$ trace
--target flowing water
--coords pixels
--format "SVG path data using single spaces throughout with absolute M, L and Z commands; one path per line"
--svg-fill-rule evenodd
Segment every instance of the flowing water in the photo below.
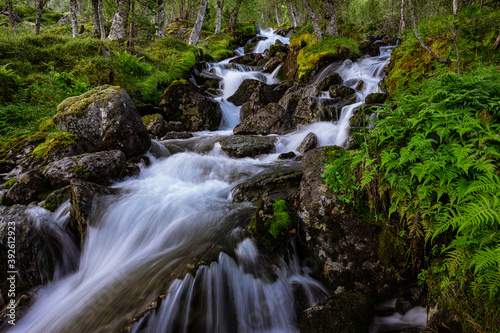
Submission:
M 131 327 L 130 332 L 297 332 L 296 304 L 299 297 L 306 308 L 329 295 L 320 284 L 310 277 L 306 268 L 302 267 L 292 246 L 286 259 L 262 255 L 245 230 L 256 208 L 249 203 L 232 203 L 230 191 L 234 186 L 251 177 L 301 168 L 298 161 L 278 161 L 277 155 L 283 152 L 294 151 L 308 133 L 315 132 L 321 145 L 345 145 L 349 132 L 349 118 L 354 108 L 360 105 L 367 94 L 378 91 L 378 83 L 383 75 L 383 69 L 389 59 L 391 48 L 382 48 L 381 56 L 361 60 L 357 62 L 345 61 L 335 69 L 347 83 L 354 77 L 353 88 L 361 78 L 366 84 L 356 92 L 357 103 L 345 107 L 338 122 L 322 122 L 305 126 L 288 135 L 278 136 L 276 145 L 277 153 L 253 158 L 236 159 L 227 157 L 216 142 L 223 136 L 232 135 L 232 130 L 239 122 L 239 108 L 227 101 L 244 79 L 252 78 L 268 83 L 276 83 L 275 73 L 265 74 L 254 68 L 229 65 L 229 60 L 209 65 L 209 70 L 222 77 L 221 87 L 223 95 L 217 99 L 224 113 L 220 131 L 196 133 L 193 139 L 154 142 L 150 151 L 152 166 L 142 168 L 140 175 L 116 184 L 119 195 L 102 198 L 98 203 L 88 228 L 84 247 L 80 255 L 78 268 L 65 276 L 61 274 L 38 292 L 37 301 L 10 332 L 110 332 L 120 330 L 138 309 L 145 309 L 162 294 L 156 311 L 145 311 Z M 37 208 L 32 214 L 62 226 L 67 220 L 67 205 L 54 214 Z M 269 38 L 258 43 L 254 51 L 262 52 L 278 39 L 285 44 L 288 39 L 273 34 L 271 30 L 262 30 L 261 35 Z M 64 250 L 66 261 L 62 264 L 71 267 L 78 259 L 74 246 L 67 245 Z

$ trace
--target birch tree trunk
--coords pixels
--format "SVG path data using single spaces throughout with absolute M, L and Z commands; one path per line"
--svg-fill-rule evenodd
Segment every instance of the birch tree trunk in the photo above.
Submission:
M 134 28 L 134 22 L 135 4 L 135 0 L 130 0 L 130 10 L 129 15 L 131 19 L 128 21 L 130 21 L 129 26 L 129 37 L 128 46 L 131 48 L 135 47 L 134 46 L 133 38 L 135 37 Z
M 221 33 L 222 19 L 222 14 L 224 3 L 224 1 L 222 0 L 217 0 L 217 20 L 216 24 L 215 35 L 219 35 Z
M 77 11 L 77 0 L 70 0 L 70 19 L 72 26 L 72 34 L 73 38 L 77 38 L 78 36 L 78 30 Z
M 35 35 L 39 35 L 40 32 L 41 18 L 43 12 L 43 8 L 46 4 L 49 1 L 47 0 L 38 0 L 37 12 L 36 16 L 35 27 Z
M 19 33 L 17 29 L 13 15 L 12 0 L 8 0 L 8 13 L 9 21 L 13 30 L 15 35 L 18 35 Z
M 500 31 L 499 34 L 494 44 L 493 49 L 496 51 L 498 48 L 500 44 Z
M 99 36 L 101 32 L 100 22 L 99 11 L 99 0 L 92 0 L 93 19 L 94 27 L 93 35 L 95 36 Z
M 63 7 L 63 2 L 64 1 L 60 0 L 60 9 L 62 14 L 64 12 Z
M 277 2 L 278 1 L 274 0 L 275 13 L 276 17 L 277 24 L 279 28 L 281 28 L 281 24 L 279 16 L 279 12 Z
M 418 26 L 416 20 L 414 11 L 414 7 L 411 0 L 408 0 L 408 4 L 410 8 L 410 12 L 414 30 L 415 37 L 416 37 L 422 47 L 437 61 L 441 63 L 450 64 L 450 60 L 442 58 L 438 56 L 427 46 L 425 44 L 421 37 L 419 35 L 418 30 Z
M 317 21 L 316 16 L 312 7 L 308 0 L 303 0 L 303 2 L 311 19 L 313 27 L 315 34 L 315 38 L 317 42 L 320 42 L 323 38 L 321 30 Z
M 266 26 L 265 19 L 264 10 L 261 6 L 261 13 L 263 25 L 264 29 Z
M 157 38 L 161 38 L 165 37 L 165 23 L 166 19 L 165 10 L 165 3 L 163 3 L 159 6 L 158 6 L 155 20 L 158 28 L 156 34 Z
M 401 11 L 400 20 L 400 35 L 404 31 L 406 27 L 405 20 L 405 15 L 404 11 L 405 7 L 405 0 L 401 0 L 401 4 L 400 13 Z
M 196 45 L 199 39 L 200 34 L 202 27 L 205 14 L 208 0 L 202 0 L 200 6 L 196 21 L 188 41 L 189 46 L 190 45 Z
M 300 15 L 298 9 L 297 0 L 293 0 L 292 3 L 293 10 L 294 14 L 297 24 L 297 26 L 301 25 Z
M 458 12 L 458 0 L 453 0 L 452 7 L 453 5 L 453 15 L 455 19 Z
M 334 5 L 333 0 L 326 0 L 325 2 L 324 0 L 324 5 L 325 9 L 330 16 L 330 19 L 327 24 L 326 29 L 326 34 L 332 36 L 338 36 L 338 27 L 337 18 Z
M 98 0 L 98 7 L 99 23 L 101 39 L 106 39 L 106 35 L 105 31 L 103 14 L 102 12 L 103 4 L 103 0 Z
M 297 27 L 297 23 L 291 0 L 288 0 L 287 2 L 287 6 L 290 19 L 291 25 L 295 28 Z
M 119 0 L 118 3 L 118 10 L 113 16 L 113 20 L 112 24 L 108 38 L 113 40 L 114 39 L 121 41 L 125 41 L 127 37 L 127 20 L 129 13 L 129 6 L 130 8 L 129 0 Z
M 241 6 L 242 0 L 236 0 L 236 2 L 235 6 L 231 12 L 230 17 L 230 31 L 233 32 L 235 30 L 238 18 L 239 8 Z

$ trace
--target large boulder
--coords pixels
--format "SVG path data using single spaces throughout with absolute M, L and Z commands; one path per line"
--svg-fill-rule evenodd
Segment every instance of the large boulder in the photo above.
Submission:
M 285 134 L 295 129 L 295 124 L 294 124 L 290 113 L 287 113 L 285 109 L 280 105 L 276 103 L 270 103 L 256 112 L 250 115 L 233 129 L 234 134 L 253 134 L 257 135 L 278 134 Z
M 329 93 L 330 97 L 339 100 L 343 100 L 355 94 L 356 91 L 352 88 L 340 85 L 333 85 L 329 87 Z
M 217 130 L 220 124 L 222 117 L 222 112 L 218 103 L 206 93 L 186 80 L 178 80 L 171 83 L 164 92 L 159 103 L 162 110 L 163 117 L 168 121 L 179 121 L 183 123 L 186 130 L 191 131 Z
M 151 114 L 153 115 L 149 115 L 142 117 L 142 119 L 149 133 L 155 137 L 161 137 L 165 135 L 168 131 L 166 127 L 166 123 L 162 115 L 160 114 Z
M 70 200 L 71 202 L 70 217 L 68 228 L 80 245 L 83 245 L 87 228 L 91 215 L 93 206 L 97 204 L 99 198 L 104 196 L 117 194 L 117 191 L 91 182 L 88 182 L 77 179 L 72 179 L 70 185 Z
M 402 263 L 390 260 L 381 260 L 379 256 L 381 249 L 389 246 L 381 243 L 382 228 L 365 222 L 356 216 L 362 216 L 366 219 L 365 212 L 368 208 L 368 203 L 363 203 L 360 195 L 352 214 L 347 213 L 349 207 L 339 194 L 333 193 L 326 185 L 322 177 L 328 159 L 341 158 L 345 152 L 343 148 L 334 146 L 314 149 L 305 154 L 302 160 L 303 175 L 296 204 L 301 226 L 314 260 L 314 272 L 329 288 L 337 293 L 348 292 L 361 293 L 376 301 L 386 300 L 395 297 L 406 282 L 405 278 L 402 274 Z
M 308 151 L 317 147 L 318 143 L 318 139 L 316 135 L 316 134 L 312 133 L 312 132 L 307 134 L 307 135 L 298 147 L 297 151 L 303 154 L 304 154 Z
M 300 316 L 299 321 L 299 326 L 300 332 L 331 333 L 329 332 L 344 333 L 357 333 L 368 332 L 373 313 L 373 304 L 366 296 L 360 293 L 344 293 L 342 294 L 333 296 L 316 304 L 303 312 Z
M 235 186 L 231 191 L 233 202 L 239 202 L 246 201 L 257 202 L 262 195 L 265 194 L 271 199 L 276 200 L 282 200 L 289 199 L 297 193 L 302 176 L 301 171 L 289 171 L 271 175 L 261 176 L 257 178 L 251 179 Z
M 312 84 L 316 89 L 316 91 L 327 91 L 331 85 L 340 85 L 344 82 L 343 81 L 342 77 L 337 73 L 331 73 L 317 81 L 317 82 Z
M 249 116 L 254 113 L 255 113 L 264 106 L 264 104 L 260 102 L 248 101 L 241 106 L 240 113 L 240 120 L 244 120 Z
M 300 100 L 295 111 L 293 115 L 294 120 L 296 124 L 308 124 L 321 121 L 326 121 L 337 120 L 340 114 L 341 108 L 337 105 L 330 103 L 331 101 L 314 97 L 305 97 Z
M 278 90 L 278 93 L 275 89 L 280 85 L 268 85 L 265 83 L 258 80 L 252 79 L 245 79 L 241 84 L 233 95 L 228 98 L 227 100 L 237 106 L 240 106 L 249 101 L 259 102 L 265 105 L 272 102 L 277 103 L 281 97 L 284 92 L 282 90 Z
M 222 150 L 230 156 L 238 158 L 247 157 L 254 157 L 261 154 L 267 154 L 275 152 L 275 144 L 276 139 L 275 137 L 245 136 L 230 136 L 224 138 L 219 142 Z
M 289 80 L 297 80 L 299 72 L 298 69 L 297 58 L 301 48 L 291 48 L 287 55 L 285 60 L 279 70 L 277 74 L 278 78 L 284 81 Z
M 57 107 L 58 113 L 52 118 L 57 127 L 77 136 L 81 144 L 87 151 L 120 150 L 129 158 L 144 153 L 150 146 L 151 142 L 147 130 L 138 113 L 134 104 L 125 90 L 114 86 L 106 85 L 94 89 L 82 95 L 68 98 Z
M 117 179 L 121 177 L 122 173 L 126 166 L 126 159 L 124 153 L 119 150 L 114 150 L 76 156 L 72 157 L 68 157 L 50 164 L 43 170 L 43 174 L 49 179 L 52 186 L 57 188 L 69 185 L 71 179 L 76 178 L 101 184 L 110 184 L 112 179 Z
M 19 176 L 16 181 L 2 199 L 2 204 L 6 204 L 10 205 L 17 204 L 28 204 L 34 201 L 38 201 L 40 195 L 44 193 L 48 188 L 48 182 L 46 177 L 41 173 L 37 170 L 32 170 Z

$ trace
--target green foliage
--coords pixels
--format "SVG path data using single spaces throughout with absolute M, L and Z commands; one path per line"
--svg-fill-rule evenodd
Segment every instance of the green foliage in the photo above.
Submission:
M 70 133 L 63 131 L 57 131 L 51 133 L 47 135 L 45 142 L 39 145 L 33 150 L 32 154 L 37 156 L 39 158 L 45 158 L 49 152 L 57 150 L 68 146 L 77 144 L 78 138 L 74 135 Z
M 14 179 L 11 179 L 4 183 L 3 186 L 4 189 L 9 189 L 18 181 L 17 178 L 12 178 Z
M 294 225 L 293 217 L 290 212 L 290 208 L 289 208 L 284 200 L 278 200 L 273 203 L 273 210 L 274 220 L 266 220 L 266 226 L 270 234 L 275 238 L 279 236 L 281 232 L 287 231 L 292 229 Z

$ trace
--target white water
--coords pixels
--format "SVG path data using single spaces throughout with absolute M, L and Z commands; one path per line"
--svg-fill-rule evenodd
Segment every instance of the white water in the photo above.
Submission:
M 142 318 L 132 327 L 132 332 L 292 332 L 298 329 L 294 306 L 294 286 L 300 286 L 309 305 L 325 297 L 326 291 L 303 270 L 296 255 L 291 254 L 288 263 L 278 259 L 271 263 L 259 253 L 252 240 L 245 238 L 243 230 L 256 209 L 248 203 L 233 204 L 229 192 L 235 185 L 253 176 L 295 166 L 298 162 L 277 162 L 277 154 L 267 155 L 257 159 L 248 158 L 236 159 L 229 158 L 216 147 L 217 138 L 228 134 L 239 122 L 239 109 L 227 101 L 244 79 L 253 78 L 269 83 L 277 82 L 273 74 L 264 74 L 239 66 L 228 66 L 229 59 L 212 65 L 210 69 L 223 78 L 222 85 L 223 96 L 218 99 L 223 112 L 221 131 L 196 133 L 193 139 L 179 141 L 173 140 L 164 146 L 154 143 L 151 152 L 152 166 L 143 169 L 138 177 L 121 182 L 115 186 L 121 194 L 101 201 L 88 228 L 78 270 L 54 281 L 39 292 L 37 301 L 10 332 L 113 332 L 140 309 L 145 309 L 163 291 L 168 290 L 157 310 Z M 291 134 L 278 137 L 277 153 L 294 151 L 305 136 L 311 131 L 317 134 L 320 146 L 333 144 L 344 145 L 348 134 L 348 119 L 354 105 L 343 108 L 341 119 L 336 123 L 317 123 L 306 126 Z M 345 62 L 338 73 L 346 80 L 358 67 L 367 85 L 358 94 L 359 105 L 366 94 L 377 91 L 376 77 L 388 59 L 388 55 L 363 60 L 353 64 Z M 194 275 L 186 274 L 198 262 L 214 252 L 214 245 L 234 249 L 235 258 L 221 252 L 217 262 L 200 266 Z M 284 37 L 272 36 L 266 29 L 262 35 L 288 42 Z M 269 42 L 257 44 L 256 52 Z

